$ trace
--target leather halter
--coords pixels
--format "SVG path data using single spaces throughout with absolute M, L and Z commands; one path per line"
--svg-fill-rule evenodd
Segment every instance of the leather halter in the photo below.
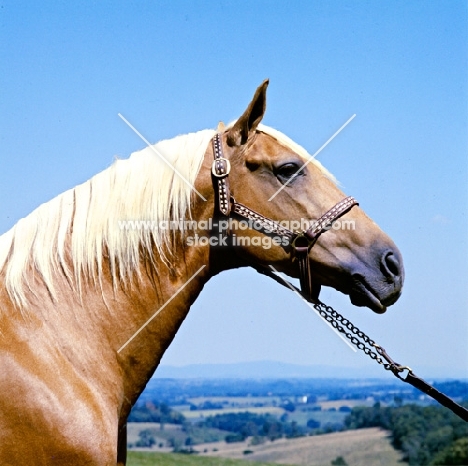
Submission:
M 217 133 L 213 139 L 214 161 L 212 167 L 213 179 L 219 212 L 224 216 L 229 218 L 231 213 L 253 222 L 255 230 L 262 230 L 266 233 L 287 238 L 288 242 L 299 265 L 301 290 L 273 273 L 270 268 L 255 264 L 249 264 L 257 271 L 270 277 L 282 285 L 296 291 L 305 299 L 313 303 L 320 315 L 336 329 L 347 337 L 353 344 L 379 363 L 384 365 L 385 369 L 392 371 L 395 376 L 430 396 L 448 408 L 463 420 L 468 422 L 468 410 L 451 399 L 414 374 L 410 368 L 398 364 L 393 361 L 382 347 L 377 344 L 348 320 L 332 308 L 320 302 L 318 298 L 321 286 L 312 284 L 308 254 L 320 235 L 329 229 L 335 220 L 342 216 L 358 203 L 353 197 L 347 197 L 338 203 L 318 219 L 309 229 L 298 232 L 293 232 L 278 223 L 239 203 L 230 195 L 228 175 L 230 171 L 230 163 L 223 155 L 221 134 Z M 408 369 L 407 377 L 403 378 L 400 373 Z M 386 360 L 388 364 L 384 363 L 382 357 Z
M 231 168 L 229 160 L 224 157 L 222 145 L 222 135 L 218 132 L 212 140 L 214 157 L 212 168 L 213 182 L 215 187 L 217 208 L 222 215 L 229 218 L 231 213 L 253 222 L 255 229 L 270 235 L 286 238 L 299 265 L 300 283 L 303 294 L 309 301 L 316 303 L 320 292 L 320 284 L 313 284 L 308 253 L 317 241 L 320 235 L 330 229 L 335 221 L 359 203 L 351 196 L 347 197 L 338 203 L 323 215 L 307 230 L 293 232 L 271 219 L 264 216 L 244 205 L 235 201 L 234 197 L 230 193 L 228 176 Z M 267 268 L 255 265 L 256 270 L 267 275 L 271 275 Z

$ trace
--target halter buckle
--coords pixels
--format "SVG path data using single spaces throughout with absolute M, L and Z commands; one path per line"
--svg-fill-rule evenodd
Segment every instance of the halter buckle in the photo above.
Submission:
M 217 178 L 223 178 L 229 175 L 231 169 L 231 165 L 229 160 L 223 157 L 219 157 L 214 160 L 212 166 L 212 174 Z

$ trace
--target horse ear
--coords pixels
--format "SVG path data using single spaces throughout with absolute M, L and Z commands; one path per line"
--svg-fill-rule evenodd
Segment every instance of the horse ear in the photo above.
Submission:
M 246 110 L 227 133 L 227 142 L 229 146 L 237 146 L 245 144 L 248 139 L 250 133 L 254 131 L 262 119 L 266 108 L 266 90 L 270 81 L 267 78 L 257 89 L 253 98 Z

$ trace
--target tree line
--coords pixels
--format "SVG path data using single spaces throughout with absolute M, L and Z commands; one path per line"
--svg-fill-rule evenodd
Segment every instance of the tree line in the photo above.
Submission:
M 404 458 L 411 466 L 462 465 L 468 465 L 468 424 L 448 410 L 440 406 L 418 406 L 413 404 L 396 407 L 382 407 L 378 402 L 372 407 L 355 407 L 345 421 L 345 426 L 349 429 L 356 429 L 370 427 L 380 427 L 391 432 L 393 446 L 404 453 Z
M 244 441 L 247 437 L 253 437 L 254 443 L 259 441 L 263 438 L 271 440 L 275 440 L 284 436 L 291 438 L 306 435 L 307 431 L 303 426 L 299 426 L 296 421 L 288 422 L 285 417 L 278 419 L 274 416 L 270 414 L 258 414 L 246 412 L 234 413 L 218 414 L 214 416 L 210 416 L 198 423 L 198 427 L 214 428 L 230 432 L 224 439 L 228 442 Z
M 171 408 L 164 403 L 159 403 L 151 401 L 147 401 L 142 403 L 137 403 L 132 409 L 128 418 L 128 422 L 147 422 L 177 424 L 183 424 L 185 421 L 183 414 Z

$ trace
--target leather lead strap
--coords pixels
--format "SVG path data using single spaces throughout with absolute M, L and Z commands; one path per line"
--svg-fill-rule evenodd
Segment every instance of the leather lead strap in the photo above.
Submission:
M 434 399 L 444 406 L 451 410 L 455 414 L 468 423 L 468 410 L 462 406 L 457 403 L 453 400 L 433 387 L 410 371 L 405 378 L 401 378 L 396 373 L 395 375 L 405 382 L 408 383 L 416 388 Z

